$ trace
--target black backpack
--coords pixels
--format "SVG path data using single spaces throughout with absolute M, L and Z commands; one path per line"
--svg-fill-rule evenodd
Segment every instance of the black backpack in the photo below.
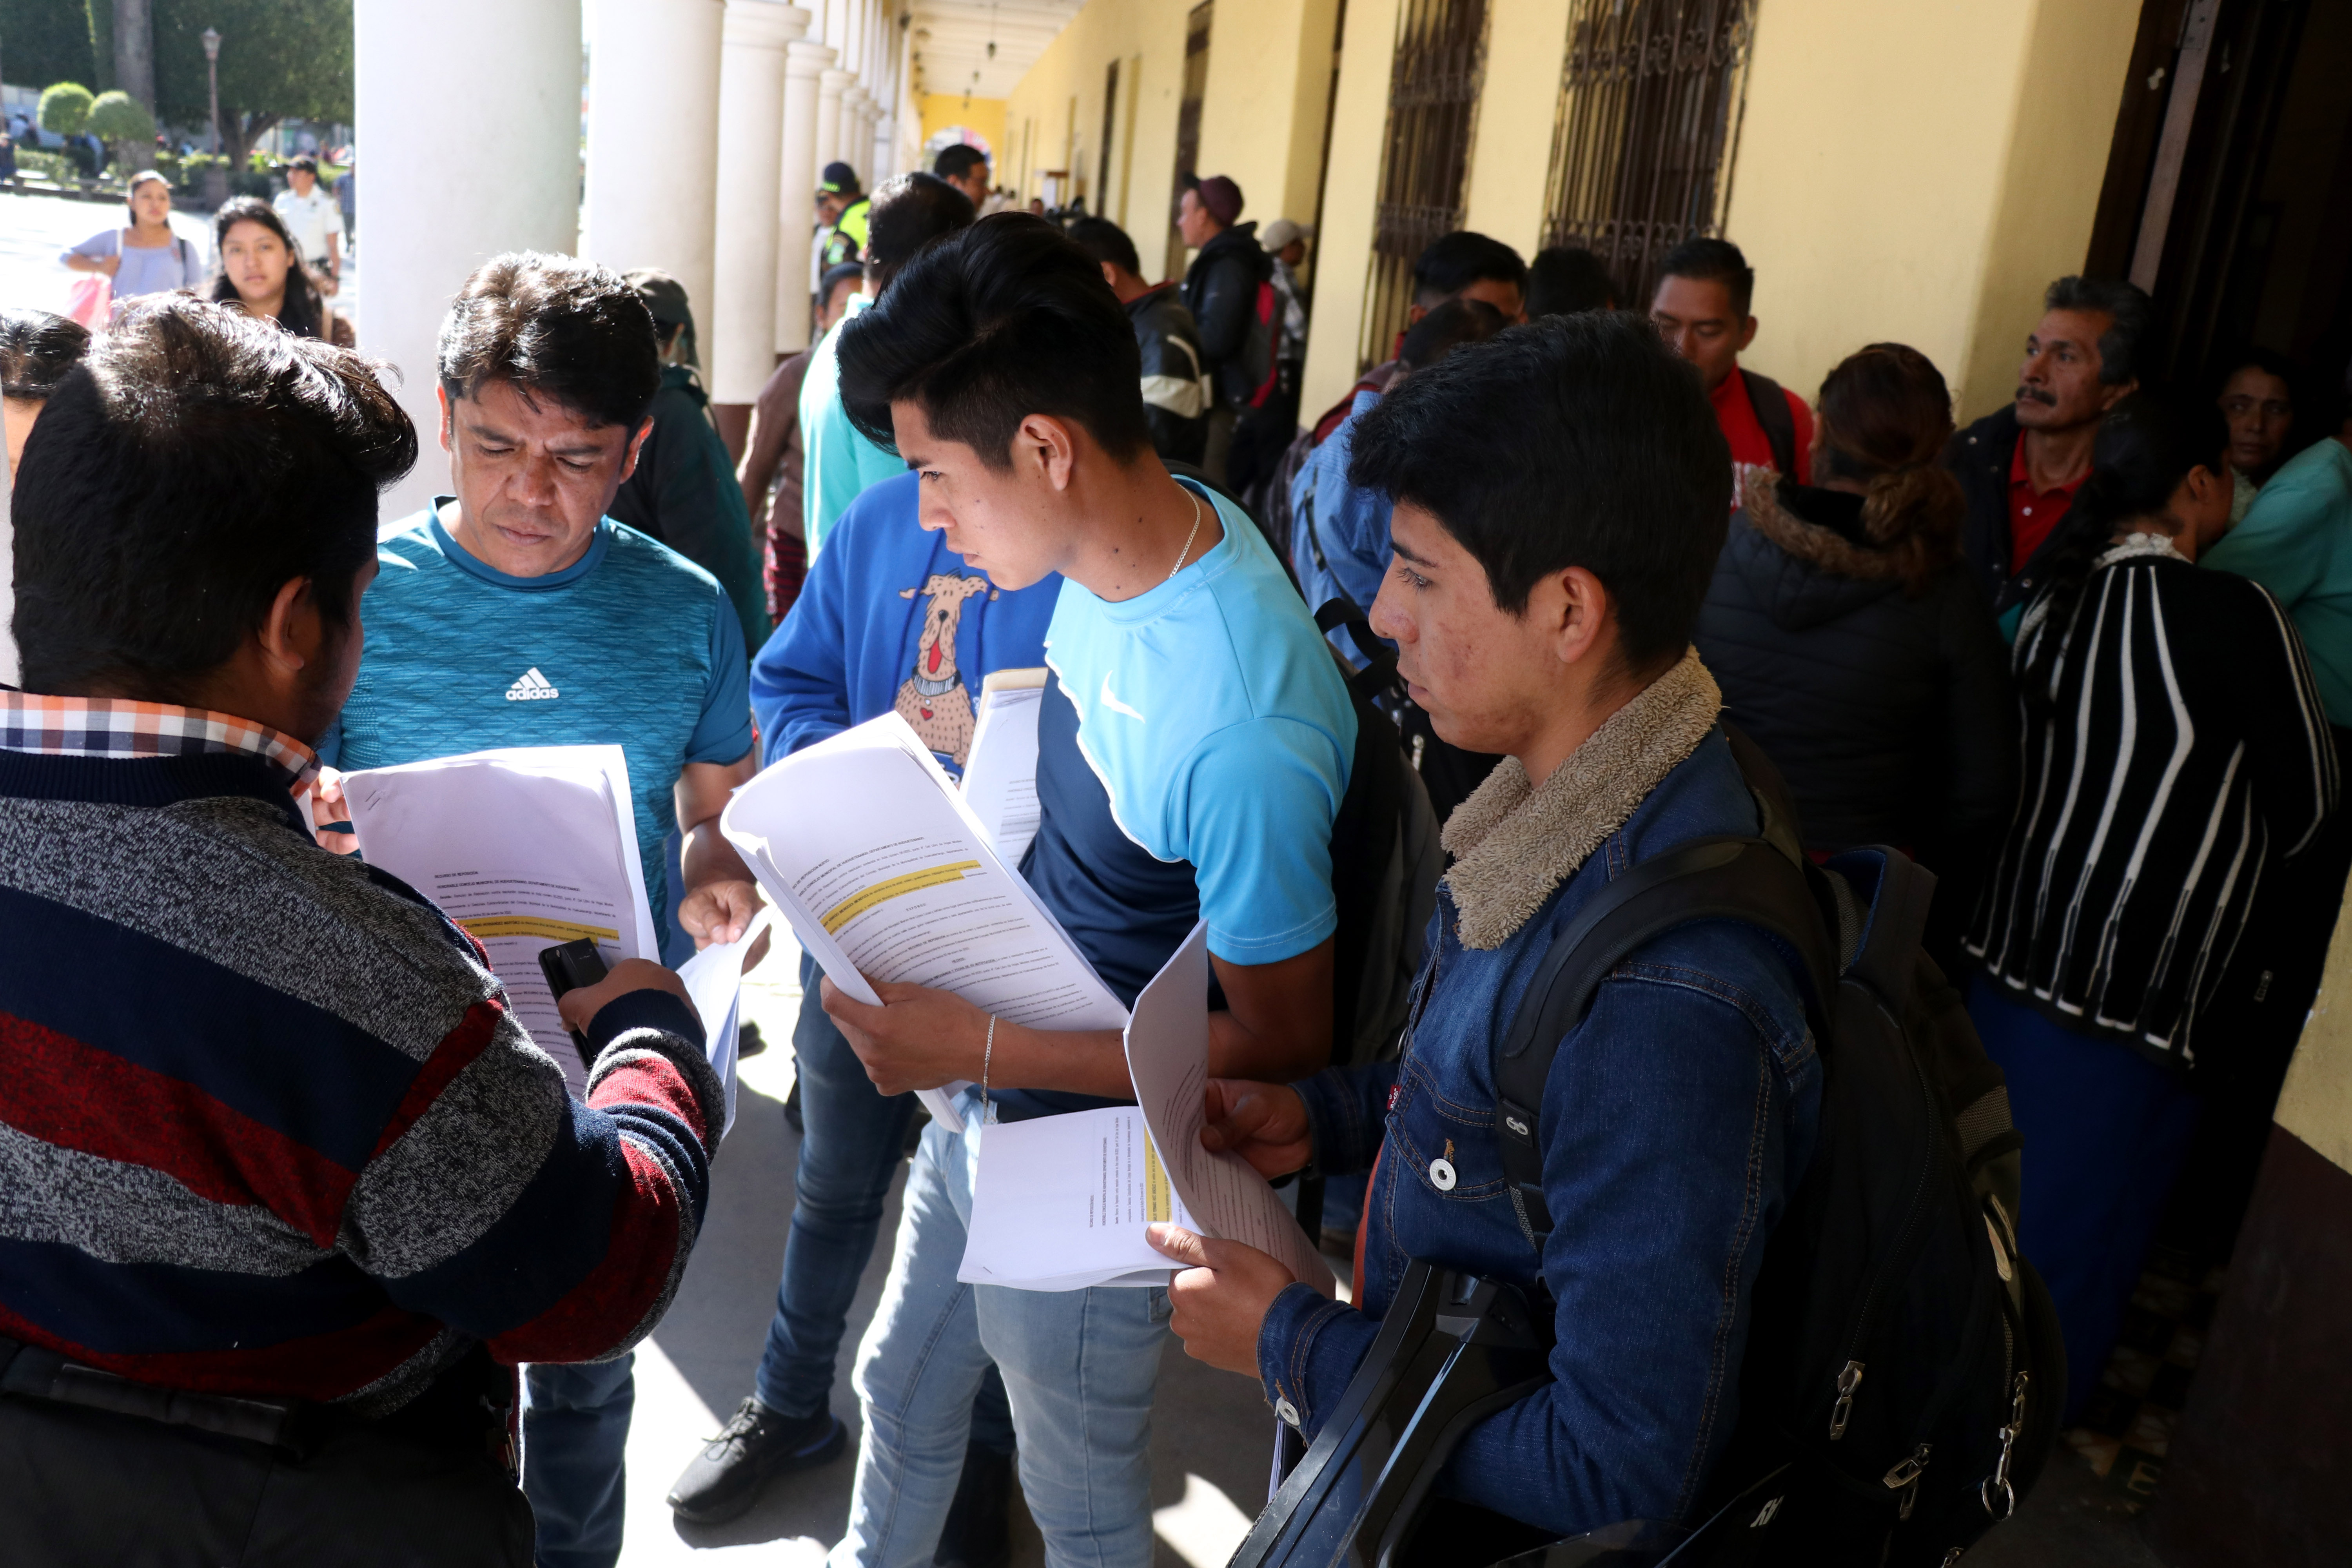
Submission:
M 1944 1567 L 2011 1511 L 2036 1479 L 2055 1438 L 2065 1385 L 2063 1343 L 2046 1289 L 2016 1247 L 2021 1137 L 2011 1127 L 2002 1074 L 1985 1054 L 1957 993 L 1919 946 L 1936 879 L 1894 848 L 1854 849 L 1815 868 L 1801 852 L 1783 788 L 1763 755 L 1735 731 L 1732 741 L 1766 823 L 1763 837 L 1702 839 L 1638 864 L 1604 889 L 1550 945 L 1496 1058 L 1496 1137 L 1523 1222 L 1538 1241 L 1551 1226 L 1542 1198 L 1539 1108 L 1551 1058 L 1604 978 L 1633 951 L 1671 928 L 1699 920 L 1737 919 L 1769 931 L 1811 977 L 1811 1018 L 1825 1071 L 1819 1136 L 1811 1163 L 1768 1247 L 1755 1291 L 1734 1436 L 1697 1512 L 1704 1518 L 1785 1465 L 1766 1499 L 1695 1561 L 1705 1564 L 1776 1563 Z

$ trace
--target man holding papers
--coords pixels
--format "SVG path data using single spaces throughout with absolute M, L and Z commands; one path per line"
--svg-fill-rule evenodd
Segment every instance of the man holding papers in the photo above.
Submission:
M 318 765 L 312 747 L 350 691 L 361 657 L 360 598 L 375 573 L 376 491 L 415 462 L 415 430 L 358 357 L 182 295 L 121 318 L 49 403 L 14 499 L 23 689 L 0 691 L 0 1557 L 26 1568 L 128 1561 L 526 1568 L 533 1523 L 510 1467 L 515 1363 L 621 1355 L 659 1319 L 680 1279 L 701 1216 L 724 1102 L 678 977 L 639 959 L 564 998 L 564 1018 L 593 1047 L 583 1104 L 518 1024 L 478 946 L 444 914 L 380 868 L 321 851 L 299 814 Z
M 746 873 L 715 826 L 730 791 L 755 768 L 740 622 L 716 579 L 683 557 L 605 515 L 646 440 L 662 369 L 653 318 L 635 289 L 610 269 L 566 258 L 524 253 L 493 258 L 466 281 L 444 322 L 437 352 L 442 430 L 454 489 L 381 546 L 379 574 L 365 600 L 366 650 L 338 732 L 321 750 L 341 770 L 379 768 L 503 747 L 618 745 L 625 754 L 639 862 L 666 961 L 679 963 L 693 950 L 688 935 L 733 941 L 755 910 L 724 890 L 740 888 Z M 623 1541 L 622 1462 L 632 1394 L 630 1357 L 589 1366 L 533 1366 L 525 1420 L 525 1485 L 538 1517 L 543 1568 L 611 1568 Z M 666 839 L 673 826 L 683 834 L 683 892 L 717 883 L 684 933 L 667 922 Z M 321 817 L 338 814 L 337 787 L 329 780 Z
M 1496 1128 L 1496 1056 L 1559 936 L 1633 867 L 1696 839 L 1761 833 L 1759 809 L 1717 718 L 1722 696 L 1687 640 L 1725 533 L 1729 483 L 1723 440 L 1697 383 L 1644 321 L 1591 312 L 1519 328 L 1414 374 L 1365 417 L 1349 480 L 1393 499 L 1395 562 L 1370 615 L 1441 738 L 1504 760 L 1446 824 L 1452 855 L 1401 1062 L 1329 1070 L 1298 1085 L 1216 1084 L 1209 1144 L 1244 1154 L 1262 1173 L 1372 1171 L 1354 1306 L 1294 1285 L 1277 1261 L 1247 1247 L 1163 1230 L 1163 1249 L 1192 1268 L 1174 1279 L 1175 1328 L 1195 1358 L 1259 1378 L 1268 1401 L 1309 1440 L 1325 1427 L 1372 1345 L 1410 1258 L 1511 1282 L 1553 1308 L 1552 1380 L 1470 1427 L 1435 1483 L 1439 1494 L 1560 1536 L 1625 1520 L 1690 1521 L 1738 1423 L 1743 1348 L 1762 1253 L 1807 1168 L 1821 1121 L 1822 1074 L 1798 965 L 1760 926 L 1727 919 L 1683 923 L 1632 950 L 1597 987 L 1589 1012 L 1556 1041 L 1536 1115 L 1540 1203 L 1512 1186 Z M 1461 1539 L 1476 1521 L 1456 1516 L 1462 1561 L 1487 1562 Z
M 1136 345 L 1124 311 L 1091 258 L 1048 224 L 1010 213 L 986 218 L 915 256 L 882 300 L 841 330 L 842 388 L 853 420 L 916 469 L 923 524 L 1003 591 L 1063 577 L 1046 641 L 1050 683 L 1039 721 L 1039 829 L 1020 869 L 1108 990 L 1129 1005 L 1202 921 L 1220 995 L 1210 1021 L 1209 1071 L 1277 1080 L 1312 1074 L 1329 1056 L 1332 932 L 1329 840 L 1354 750 L 1355 717 L 1339 671 L 1287 579 L 1247 516 L 1198 487 L 1172 479 L 1153 455 L 1142 415 Z M 1147 1449 L 1152 1394 L 1166 1329 L 1165 1292 L 1142 1287 L 1045 1292 L 957 1282 L 970 1222 L 975 1135 L 933 1125 L 910 1175 L 888 1290 L 857 1361 L 866 1436 L 840 1564 L 927 1564 L 953 1493 L 971 1394 L 992 1359 L 1011 1393 L 1024 1494 L 1054 1561 L 1144 1565 L 1152 1558 Z M 1134 1098 L 1120 1031 L 1024 1027 L 943 991 L 884 984 L 880 1007 L 856 1004 L 826 983 L 825 1002 L 884 1092 L 973 1081 L 959 1100 L 966 1124 L 1050 1115 Z
M 751 694 L 768 763 L 899 708 L 907 692 L 937 712 L 961 711 L 966 734 L 990 674 L 1043 665 L 1045 633 L 1060 584 L 1054 577 L 1018 590 L 999 589 L 919 522 L 919 478 L 906 473 L 867 488 L 839 515 L 794 606 L 752 665 Z M 912 1094 L 881 1095 L 822 1004 L 814 960 L 803 956 L 804 998 L 793 1041 L 802 1115 L 793 1205 L 776 1304 L 751 1395 L 679 1476 L 668 1498 L 678 1516 L 697 1523 L 726 1521 L 751 1508 L 772 1478 L 837 1458 L 845 1431 L 828 1406 L 837 1353 L 857 1284 L 871 1254 L 916 1105 Z M 1001 1539 L 1013 1436 L 1001 1387 L 982 1399 L 959 1528 Z M 969 753 L 963 749 L 933 751 L 940 765 L 960 773 Z M 688 917 L 719 889 L 697 892 Z

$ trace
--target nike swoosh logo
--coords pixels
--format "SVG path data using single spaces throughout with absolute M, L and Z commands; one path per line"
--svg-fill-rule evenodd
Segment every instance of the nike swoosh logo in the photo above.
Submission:
M 1107 671 L 1102 682 L 1099 699 L 1105 708 L 1127 715 L 1139 721 L 1148 721 L 1140 711 L 1118 699 L 1113 693 Z

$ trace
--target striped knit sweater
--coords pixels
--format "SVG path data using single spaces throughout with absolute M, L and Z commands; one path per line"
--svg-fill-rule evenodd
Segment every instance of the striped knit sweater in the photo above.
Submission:
M 2221 983 L 2269 861 L 2306 849 L 2335 806 L 2339 784 L 2331 736 L 2298 636 L 2270 594 L 2246 580 L 2192 565 L 2148 535 L 2103 555 L 2069 615 L 2051 615 L 2049 589 L 2029 605 L 2014 658 L 2021 711 L 2020 803 L 1966 943 L 1994 980 L 2066 1026 L 2185 1064 L 2196 1057 L 2195 1020 Z M 2042 676 L 2027 677 L 2053 638 L 2059 645 Z
M 257 757 L 226 754 L 131 760 L 0 751 L 0 1331 L 126 1377 L 184 1389 L 334 1401 L 366 1415 L 396 1409 L 479 1341 L 501 1362 L 593 1360 L 618 1354 L 652 1328 L 672 1296 L 701 1218 L 719 1092 L 690 1009 L 667 993 L 633 993 L 599 1015 L 588 1104 L 569 1100 L 557 1065 L 530 1043 L 474 942 L 396 879 L 313 845 L 278 778 Z

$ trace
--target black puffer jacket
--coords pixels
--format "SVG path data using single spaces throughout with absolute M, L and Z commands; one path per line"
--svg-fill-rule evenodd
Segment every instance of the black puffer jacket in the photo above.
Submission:
M 1955 560 L 1916 598 L 1905 594 L 1898 553 L 1865 537 L 1860 497 L 1761 476 L 1747 489 L 1745 507 L 1735 515 L 1694 636 L 1700 655 L 1724 691 L 1727 716 L 1764 749 L 1787 777 L 1809 848 L 1822 851 L 1879 842 L 1905 847 L 1948 878 L 1973 852 L 1998 842 L 2015 806 L 2017 721 L 2005 647 L 1968 565 Z
M 1238 410 L 1246 405 L 1256 388 L 1246 360 L 1260 285 L 1271 278 L 1272 260 L 1257 243 L 1255 222 L 1236 224 L 1212 237 L 1194 258 L 1182 283 L 1183 302 L 1192 316 L 1217 400 Z

